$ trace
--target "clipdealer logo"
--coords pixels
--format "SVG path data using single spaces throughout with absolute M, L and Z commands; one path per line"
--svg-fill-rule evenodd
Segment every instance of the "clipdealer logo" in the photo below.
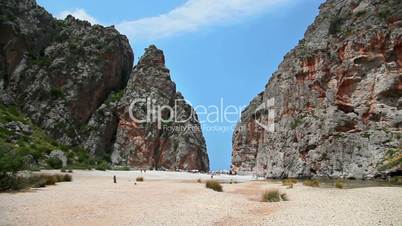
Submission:
M 220 105 L 211 105 L 207 106 L 203 105 L 197 105 L 192 108 L 186 106 L 193 106 L 190 102 L 184 99 L 176 99 L 173 104 L 159 104 L 157 99 L 149 97 L 147 98 L 138 98 L 131 101 L 128 111 L 130 119 L 137 123 L 157 123 L 158 129 L 163 129 L 172 130 L 176 128 L 169 128 L 172 127 L 177 127 L 183 130 L 182 126 L 190 126 L 194 123 L 187 123 L 188 121 L 197 122 L 207 131 L 215 131 L 226 132 L 234 129 L 232 125 L 240 121 L 242 111 L 245 106 L 226 105 L 222 97 L 219 104 Z M 274 124 L 275 110 L 273 109 L 275 102 L 273 97 L 256 108 L 255 113 L 264 116 L 254 120 L 256 120 L 256 124 L 268 132 L 274 132 L 275 128 Z

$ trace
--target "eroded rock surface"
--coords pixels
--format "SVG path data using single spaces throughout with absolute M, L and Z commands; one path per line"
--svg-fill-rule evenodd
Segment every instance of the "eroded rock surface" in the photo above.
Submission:
M 81 21 L 69 16 L 64 20 L 56 20 L 33 0 L 1 0 L 0 19 L 0 60 L 1 74 L 0 79 L 2 94 L 11 96 L 14 100 L 33 121 L 45 130 L 60 143 L 71 146 L 83 144 L 91 133 L 87 125 L 93 115 L 98 109 L 113 92 L 124 88 L 129 78 L 133 62 L 133 53 L 126 37 L 122 35 L 113 27 L 93 26 L 85 21 Z
M 78 20 L 70 16 L 63 20 L 56 20 L 33 0 L 0 0 L 0 104 L 17 107 L 52 137 L 65 146 L 83 148 L 100 161 L 110 158 L 113 152 L 114 163 L 128 164 L 138 168 L 178 169 L 189 170 L 196 169 L 206 171 L 210 168 L 204 138 L 196 119 L 172 124 L 190 128 L 182 131 L 168 129 L 167 125 L 156 126 L 153 122 L 141 125 L 133 124 L 126 113 L 131 98 L 154 98 L 158 104 L 173 106 L 175 99 L 183 99 L 180 93 L 176 92 L 175 84 L 170 80 L 169 71 L 165 68 L 163 52 L 151 46 L 136 67 L 128 86 L 133 64 L 133 52 L 126 37 L 120 34 L 113 26 L 105 27 Z M 184 102 L 177 105 L 177 112 L 184 113 L 192 112 L 192 108 Z M 137 116 L 142 116 L 144 108 L 136 108 L 134 112 Z
M 133 64 L 133 53 L 127 38 L 119 33 L 113 26 L 105 27 L 88 23 L 69 16 L 64 20 L 57 20 L 33 0 L 0 0 L 0 105 L 15 106 L 29 117 L 33 123 L 39 126 L 60 143 L 68 147 L 83 148 L 100 161 L 113 157 L 115 163 L 127 164 L 139 168 L 177 169 L 188 170 L 196 169 L 206 171 L 210 168 L 204 138 L 201 133 L 200 126 L 195 118 L 181 123 L 173 123 L 172 126 L 181 126 L 187 130 L 172 129 L 168 125 L 158 126 L 153 123 L 136 124 L 129 120 L 127 109 L 132 98 L 154 98 L 158 104 L 173 106 L 175 100 L 184 98 L 176 91 L 175 84 L 170 80 L 169 71 L 165 66 L 163 52 L 151 46 L 136 67 L 128 84 Z M 182 118 L 193 110 L 189 105 L 183 102 L 177 104 L 177 112 L 183 113 Z M 134 113 L 139 116 L 143 116 L 143 108 L 136 108 Z
M 401 173 L 402 139 L 401 129 L 402 119 L 402 2 L 397 0 L 329 0 L 320 7 L 320 13 L 313 24 L 308 29 L 298 46 L 287 54 L 267 85 L 265 91 L 257 97 L 243 113 L 242 118 L 233 136 L 233 152 L 232 169 L 239 173 L 252 173 L 267 177 L 308 177 L 312 176 L 337 177 L 372 178 L 397 172 Z M 268 111 L 262 111 L 257 107 L 273 98 L 275 102 L 273 109 L 275 113 L 275 133 L 269 133 L 255 122 L 267 122 Z
M 112 157 L 112 161 L 117 164 L 123 163 L 138 168 L 146 169 L 150 168 L 176 170 L 194 170 L 209 171 L 209 162 L 204 138 L 196 116 L 191 106 L 184 102 L 183 97 L 176 89 L 175 83 L 171 80 L 169 71 L 165 66 L 165 61 L 163 52 L 154 46 L 150 46 L 135 67 L 123 96 L 118 105 L 118 118 L 119 122 L 114 147 L 114 151 Z M 174 112 L 161 110 L 161 117 L 167 121 L 163 122 L 157 120 L 157 114 L 153 119 L 146 120 L 147 116 L 154 107 L 156 112 L 159 112 L 158 107 L 171 106 Z M 135 120 L 129 114 L 131 102 L 138 100 L 132 109 L 132 114 Z

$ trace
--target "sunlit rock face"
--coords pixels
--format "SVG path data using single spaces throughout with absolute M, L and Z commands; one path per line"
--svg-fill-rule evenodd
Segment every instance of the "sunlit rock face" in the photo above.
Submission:
M 320 13 L 297 46 L 286 55 L 283 61 L 266 86 L 265 91 L 255 98 L 244 112 L 233 136 L 232 170 L 238 173 L 256 174 L 260 176 L 274 178 L 319 176 L 324 177 L 371 178 L 380 176 L 401 174 L 402 138 L 401 130 L 402 122 L 402 2 L 397 0 L 361 0 L 329 0 L 320 7 Z M 258 124 L 268 121 L 268 111 L 257 108 L 271 99 L 275 99 L 275 103 L 272 109 L 275 113 L 275 132 L 269 132 Z
M 205 142 L 197 116 L 191 106 L 184 102 L 184 98 L 176 89 L 175 83 L 171 80 L 169 71 L 165 66 L 165 61 L 163 52 L 154 46 L 150 46 L 135 67 L 133 71 L 123 96 L 118 105 L 118 125 L 112 160 L 115 164 L 119 164 L 124 163 L 136 168 L 149 169 L 149 168 L 171 170 L 192 170 L 209 171 L 209 162 Z M 147 116 L 153 108 L 157 113 L 159 108 L 166 106 L 171 107 L 174 111 L 161 111 L 157 114 L 167 121 L 165 123 L 158 120 L 147 120 Z M 138 99 L 132 108 L 129 106 Z M 172 120 L 168 121 L 171 115 Z M 156 115 L 152 118 L 157 119 Z

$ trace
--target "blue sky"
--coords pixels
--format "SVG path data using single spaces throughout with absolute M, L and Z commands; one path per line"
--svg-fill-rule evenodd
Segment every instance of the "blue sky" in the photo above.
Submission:
M 225 105 L 246 106 L 259 92 L 263 91 L 270 76 L 277 68 L 286 53 L 295 46 L 302 37 L 306 29 L 313 21 L 323 0 L 168 0 L 119 0 L 115 1 L 103 0 L 38 0 L 39 4 L 57 17 L 63 17 L 70 13 L 80 18 L 104 25 L 115 25 L 120 32 L 127 35 L 135 52 L 135 62 L 140 57 L 147 46 L 154 44 L 164 51 L 167 65 L 171 72 L 172 79 L 176 82 L 177 88 L 192 105 L 220 105 L 222 98 Z M 232 131 L 212 131 L 207 129 L 208 126 L 223 126 L 232 127 L 235 123 L 221 122 L 209 124 L 203 123 L 206 141 L 212 169 L 230 169 Z

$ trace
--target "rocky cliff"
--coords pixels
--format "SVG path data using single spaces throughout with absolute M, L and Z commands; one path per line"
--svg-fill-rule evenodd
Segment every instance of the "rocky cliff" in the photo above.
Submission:
M 69 16 L 64 20 L 57 20 L 33 0 L 0 0 L 0 102 L 4 109 L 17 109 L 29 117 L 34 125 L 39 127 L 64 147 L 81 147 L 98 159 L 110 159 L 113 148 L 129 157 L 128 163 L 133 166 L 151 166 L 172 169 L 178 168 L 207 170 L 209 165 L 203 136 L 200 130 L 193 132 L 189 131 L 169 133 L 156 131 L 150 138 L 148 129 L 141 132 L 133 128 L 121 129 L 128 120 L 125 116 L 124 107 L 128 102 L 130 96 L 147 96 L 159 92 L 161 101 L 169 101 L 181 95 L 176 91 L 162 60 L 159 62 L 153 61 L 153 51 L 147 53 L 136 68 L 127 87 L 133 64 L 133 52 L 126 37 L 118 32 L 113 26 L 105 27 L 88 23 Z M 131 140 L 142 139 L 152 145 L 143 147 L 156 154 L 142 158 L 139 151 L 131 155 L 138 147 Z M 185 112 L 191 107 L 183 103 L 179 108 Z M 1 142 L 9 141 L 7 133 Z M 119 103 L 124 92 L 124 103 Z M 143 109 L 134 109 L 140 113 Z M 156 55 L 156 59 L 164 56 Z M 3 120 L 8 123 L 8 119 Z
M 277 178 L 292 177 L 326 177 L 371 178 L 380 176 L 401 174 L 402 150 L 402 2 L 398 0 L 329 0 L 320 7 L 320 13 L 305 34 L 304 39 L 299 42 L 298 46 L 288 53 L 266 86 L 265 91 L 255 98 L 244 112 L 233 136 L 232 170 L 239 173 L 254 173 L 261 176 Z M 272 112 L 275 132 L 269 132 L 265 126 L 270 120 L 270 112 Z M 265 103 L 273 100 L 274 104 L 269 110 Z
M 171 80 L 169 71 L 165 66 L 165 61 L 163 52 L 154 46 L 150 46 L 135 67 L 123 96 L 118 105 L 118 119 L 119 121 L 112 159 L 115 164 L 123 163 L 140 168 L 151 168 L 175 170 L 194 170 L 209 171 L 209 162 L 204 138 L 194 110 L 185 101 L 183 97 L 176 89 L 175 83 Z M 130 111 L 133 113 L 130 118 Z M 150 113 L 154 113 L 149 118 Z
M 6 93 L 10 101 L 21 106 L 22 110 L 37 124 L 49 132 L 59 142 L 66 145 L 80 145 L 86 138 L 86 124 L 94 113 L 113 91 L 117 91 L 125 87 L 132 67 L 133 59 L 133 54 L 126 37 L 119 34 L 113 27 L 91 26 L 88 22 L 75 19 L 70 16 L 63 20 L 56 20 L 42 8 L 36 5 L 35 1 L 23 0 L 25 1 L 2 1 L 0 35 L 2 77 L 1 75 L 2 92 Z

